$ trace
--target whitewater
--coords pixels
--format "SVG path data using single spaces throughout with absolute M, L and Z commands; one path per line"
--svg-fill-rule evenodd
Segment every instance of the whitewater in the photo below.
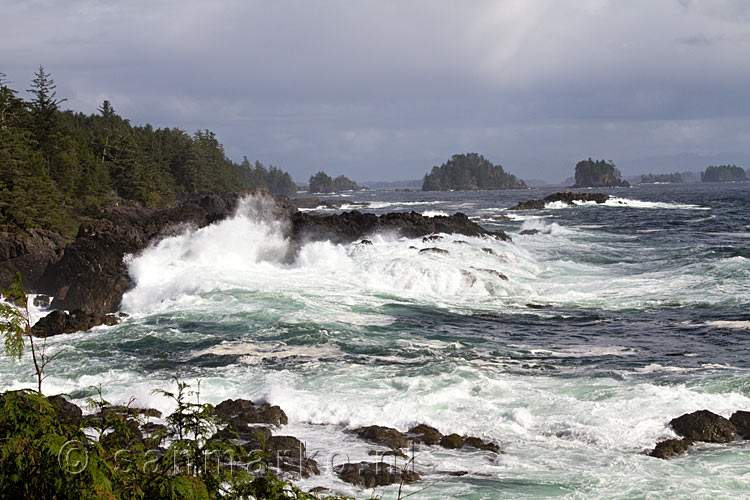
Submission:
M 651 185 L 614 191 L 607 204 L 549 205 L 540 211 L 507 211 L 520 200 L 550 194 L 544 190 L 458 193 L 348 192 L 345 201 L 370 203 L 355 209 L 377 213 L 415 211 L 431 217 L 462 212 L 490 230 L 504 229 L 514 241 L 446 234 L 428 241 L 391 234 L 370 234 L 370 243 L 339 245 L 324 241 L 303 243 L 297 253 L 284 235 L 283 221 L 271 220 L 257 200 L 247 199 L 230 219 L 196 230 L 187 228 L 125 259 L 135 286 L 123 298 L 121 310 L 129 316 L 119 325 L 48 339 L 48 349 L 61 354 L 50 367 L 45 393 L 68 393 L 82 407 L 92 385 L 101 383 L 109 402 L 127 402 L 168 412 L 174 408 L 151 389 L 169 387 L 176 371 L 189 383 L 200 381 L 201 399 L 214 404 L 231 397 L 281 405 L 291 422 L 279 432 L 299 437 L 320 465 L 321 474 L 299 482 L 305 488 L 321 486 L 362 499 L 374 493 L 341 482 L 331 469 L 343 455 L 352 461 L 368 460 L 373 446 L 344 431 L 373 423 L 403 430 L 424 422 L 443 432 L 478 436 L 500 444 L 503 454 L 422 446 L 415 455 L 415 466 L 424 480 L 404 488 L 406 493 L 423 499 L 580 498 L 743 498 L 750 489 L 750 446 L 741 440 L 727 445 L 698 444 L 685 455 L 665 462 L 645 455 L 658 441 L 675 435 L 666 424 L 681 414 L 705 408 L 726 417 L 736 410 L 750 410 L 750 246 L 750 185 Z M 19 364 L 1 360 L 2 390 L 35 386 L 27 358 Z M 396 498 L 398 485 L 376 489 L 383 498 Z

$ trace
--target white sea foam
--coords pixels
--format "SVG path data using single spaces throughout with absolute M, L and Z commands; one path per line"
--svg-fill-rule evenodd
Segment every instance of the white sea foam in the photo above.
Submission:
M 710 210 L 710 208 L 692 204 L 685 204 L 666 202 L 654 202 L 615 197 L 611 197 L 601 204 L 591 201 L 587 201 L 573 200 L 574 206 L 582 207 L 591 206 L 623 207 L 645 209 L 662 209 L 667 210 L 671 209 L 694 210 Z M 545 204 L 545 209 L 559 209 L 570 208 L 571 205 L 561 201 L 550 202 Z

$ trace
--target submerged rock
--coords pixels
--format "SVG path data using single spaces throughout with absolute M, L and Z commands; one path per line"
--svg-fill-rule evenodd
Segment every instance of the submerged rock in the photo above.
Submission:
M 501 452 L 500 448 L 497 444 L 490 442 L 485 441 L 480 438 L 476 437 L 466 437 L 463 445 L 499 454 Z
M 707 410 L 701 410 L 692 413 L 686 414 L 671 420 L 669 424 L 674 430 L 679 435 L 694 441 L 699 441 L 717 443 L 727 443 L 735 440 L 736 434 L 735 427 L 728 419 Z
M 693 443 L 693 441 L 684 437 L 683 439 L 668 439 L 657 443 L 654 449 L 649 454 L 650 456 L 663 459 L 667 459 L 685 453 Z
M 431 247 L 427 248 L 424 248 L 420 250 L 419 251 L 420 254 L 427 253 L 432 253 L 445 255 L 449 255 L 451 253 L 450 252 L 444 249 L 439 248 L 435 247 Z
M 366 488 L 373 488 L 379 486 L 384 486 L 403 482 L 407 484 L 418 481 L 420 478 L 419 474 L 413 471 L 404 469 L 400 469 L 384 462 L 361 462 L 359 463 L 350 463 L 344 464 L 334 467 L 334 471 L 336 472 L 340 479 L 348 483 Z

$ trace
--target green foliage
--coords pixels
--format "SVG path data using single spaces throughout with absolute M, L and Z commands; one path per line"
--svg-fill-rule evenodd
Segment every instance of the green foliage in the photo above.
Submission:
M 721 182 L 744 181 L 748 180 L 745 170 L 735 165 L 720 165 L 718 166 L 709 166 L 705 171 L 701 173 L 701 182 Z
M 439 166 L 433 167 L 431 172 L 424 176 L 422 190 L 427 191 L 468 190 L 486 189 L 490 190 L 503 189 L 518 189 L 527 187 L 525 183 L 511 174 L 505 171 L 501 165 L 494 165 L 483 156 L 475 153 L 453 155 L 451 159 Z
M 575 184 L 573 187 L 579 188 L 584 187 L 628 187 L 629 183 L 621 178 L 621 174 L 615 166 L 613 162 L 603 160 L 595 161 L 590 158 L 589 159 L 578 162 L 575 168 Z
M 309 191 L 315 193 L 332 193 L 336 192 L 336 188 L 334 184 L 333 179 L 327 174 L 323 171 L 321 171 L 310 177 L 309 182 Z
M 101 387 L 93 387 L 96 396 L 88 400 L 89 407 L 94 413 L 76 423 L 70 423 L 49 399 L 30 391 L 9 391 L 0 395 L 0 447 L 0 498 L 35 498 L 117 500 L 248 499 L 267 500 L 353 500 L 348 497 L 329 496 L 319 497 L 281 479 L 262 466 L 263 462 L 232 443 L 211 438 L 215 423 L 211 406 L 188 402 L 188 396 L 198 396 L 197 392 L 188 391 L 189 385 L 176 378 L 177 392 L 157 391 L 177 401 L 177 409 L 167 419 L 170 423 L 167 433 L 141 440 L 131 432 L 134 422 L 141 417 L 130 406 L 116 407 L 103 399 Z M 230 469 L 213 465 L 202 458 L 207 454 L 227 460 L 238 460 L 237 467 Z M 98 440 L 87 437 L 84 428 L 97 428 Z M 158 451 L 165 439 L 172 439 L 166 451 Z M 255 466 L 254 473 L 242 468 L 243 463 Z M 193 456 L 194 450 L 201 454 Z
M 145 206 L 155 208 L 166 206 L 183 196 L 195 193 L 222 191 L 236 192 L 252 189 L 262 189 L 281 194 L 293 194 L 297 189 L 289 174 L 273 166 L 266 168 L 257 162 L 253 168 L 247 160 L 238 165 L 227 158 L 215 134 L 208 130 L 199 131 L 191 136 L 179 129 L 155 129 L 150 126 L 135 126 L 117 114 L 111 102 L 104 101 L 94 116 L 58 109 L 64 99 L 57 99 L 54 81 L 41 66 L 29 89 L 32 98 L 28 103 L 17 97 L 17 92 L 9 87 L 4 75 L 0 73 L 0 212 L 0 224 L 12 229 L 45 228 L 73 236 L 82 218 L 96 213 L 119 198 L 137 201 Z

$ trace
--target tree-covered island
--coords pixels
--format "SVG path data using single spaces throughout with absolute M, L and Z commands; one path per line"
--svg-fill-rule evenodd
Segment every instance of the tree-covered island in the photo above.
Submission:
M 701 173 L 701 182 L 729 182 L 744 181 L 748 180 L 745 170 L 735 165 L 720 165 L 718 166 L 709 166 L 705 171 Z
M 682 183 L 683 181 L 682 175 L 678 172 L 673 173 L 665 174 L 643 174 L 641 177 L 641 184 L 664 183 Z
M 595 161 L 590 158 L 589 159 L 578 162 L 575 168 L 575 181 L 574 188 L 597 187 L 630 187 L 629 183 L 621 178 L 621 174 L 612 161 L 599 160 Z
M 335 193 L 344 191 L 361 190 L 368 189 L 359 185 L 355 182 L 342 175 L 340 175 L 334 179 L 323 171 L 321 171 L 316 174 L 312 175 L 309 180 L 309 191 L 316 193 Z
M 527 186 L 524 181 L 505 171 L 501 165 L 494 165 L 483 156 L 476 153 L 454 154 L 451 159 L 439 166 L 434 166 L 430 172 L 424 176 L 422 191 L 469 190 L 527 189 Z

